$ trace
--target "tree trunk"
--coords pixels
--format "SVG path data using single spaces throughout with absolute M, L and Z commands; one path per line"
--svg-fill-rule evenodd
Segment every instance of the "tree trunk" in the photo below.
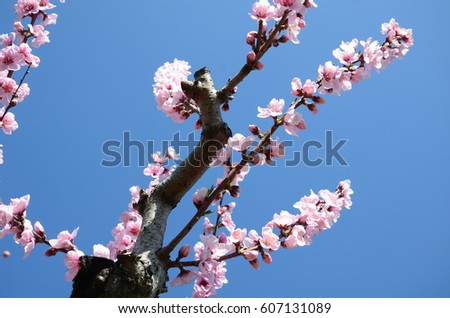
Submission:
M 71 297 L 158 297 L 159 293 L 167 292 L 166 283 L 168 279 L 169 256 L 158 253 L 163 246 L 163 242 L 168 216 L 188 190 L 193 186 L 206 171 L 218 150 L 222 149 L 231 135 L 231 131 L 221 117 L 221 105 L 230 98 L 229 93 L 216 91 L 209 71 L 204 68 L 194 74 L 195 82 L 182 82 L 182 88 L 187 97 L 192 98 L 200 109 L 203 129 L 200 142 L 193 151 L 172 174 L 172 175 L 160 184 L 149 194 L 143 191 L 135 208 L 143 217 L 141 230 L 132 253 L 127 255 L 119 255 L 116 262 L 107 259 L 91 256 L 82 257 L 80 263 L 81 267 L 73 283 L 73 289 Z

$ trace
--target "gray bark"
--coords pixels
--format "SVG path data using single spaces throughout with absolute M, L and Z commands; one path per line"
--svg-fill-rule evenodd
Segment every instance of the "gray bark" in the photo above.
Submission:
M 217 91 L 208 70 L 204 68 L 194 74 L 195 82 L 182 82 L 182 88 L 186 96 L 195 100 L 201 112 L 202 130 L 201 140 L 194 150 L 173 173 L 170 177 L 156 187 L 153 192 L 149 195 L 142 191 L 140 199 L 135 207 L 143 217 L 143 222 L 140 233 L 131 255 L 121 255 L 116 262 L 92 256 L 82 257 L 81 268 L 74 280 L 71 297 L 156 297 L 166 291 L 167 273 L 169 265 L 169 256 L 161 252 L 168 216 L 188 190 L 192 187 L 207 170 L 212 159 L 223 146 L 231 135 L 231 131 L 221 117 L 221 105 L 230 99 L 231 92 Z

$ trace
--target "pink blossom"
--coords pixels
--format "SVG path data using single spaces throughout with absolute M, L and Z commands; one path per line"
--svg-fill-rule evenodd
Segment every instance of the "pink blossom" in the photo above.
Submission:
M 228 139 L 228 144 L 233 150 L 241 152 L 245 152 L 252 145 L 255 139 L 251 136 L 246 137 L 239 133 L 238 133 Z
M 290 41 L 295 44 L 301 43 L 298 39 L 299 34 L 302 28 L 304 28 L 306 25 L 305 21 L 301 18 L 294 14 L 290 14 L 288 18 L 287 36 Z
M 384 55 L 383 50 L 382 52 L 381 47 L 378 42 L 379 41 L 372 41 L 372 37 L 366 40 L 368 41 L 360 41 L 360 42 L 363 47 L 363 58 L 365 63 L 365 67 L 369 70 L 373 68 L 380 70 L 382 67 L 382 62 Z
M 221 217 L 221 221 L 222 225 L 226 227 L 228 231 L 233 231 L 235 228 L 235 224 L 233 221 L 231 216 L 233 208 L 236 206 L 235 202 L 232 202 L 226 205 L 219 205 L 218 208 L 218 213 Z
M 25 16 L 38 13 L 40 8 L 39 4 L 39 0 L 18 0 L 16 5 L 15 3 L 15 10 L 17 15 L 21 18 Z
M 279 138 L 277 137 L 275 140 L 271 139 L 270 142 L 270 156 L 273 157 L 278 158 L 282 158 L 285 154 L 285 149 L 283 145 L 279 142 Z
M 370 77 L 370 73 L 367 71 L 365 67 L 360 66 L 355 69 L 352 70 L 350 80 L 351 82 L 356 83 L 360 82 L 363 79 L 369 78 Z
M 76 249 L 76 247 L 73 243 L 74 239 L 76 238 L 77 234 L 79 228 L 78 227 L 70 233 L 66 230 L 59 233 L 56 239 L 53 239 L 49 240 L 50 245 L 54 248 L 59 249 L 67 249 L 71 250 Z
M 231 202 L 228 204 L 224 205 L 220 205 L 218 208 L 218 214 L 221 216 L 228 215 L 226 214 L 231 214 L 236 205 L 236 203 L 235 202 Z
M 170 287 L 173 287 L 182 285 L 190 283 L 193 280 L 199 278 L 199 274 L 191 270 L 184 270 L 180 272 L 175 279 L 174 278 L 170 284 Z
M 39 66 L 40 62 L 40 61 L 39 57 L 36 56 L 31 53 L 33 51 L 27 43 L 21 43 L 18 47 L 18 52 L 23 55 L 25 62 L 33 67 L 35 67 Z
M 42 224 L 38 221 L 36 221 L 34 225 L 34 230 L 36 234 L 42 238 L 45 238 L 45 230 Z
M 296 113 L 294 108 L 290 108 L 285 115 L 283 123 L 284 128 L 287 133 L 291 135 L 298 136 L 298 130 L 304 130 L 306 129 L 306 125 L 303 119 L 301 114 Z
M 200 261 L 199 266 L 198 278 L 196 280 L 194 286 L 194 292 L 193 297 L 208 297 L 216 294 L 216 289 L 221 288 L 224 284 L 228 282 L 225 276 L 226 270 L 224 261 L 218 261 L 217 259 L 226 254 L 235 250 L 235 247 L 224 235 L 219 238 L 211 234 L 207 235 L 201 235 L 201 242 L 198 242 L 194 247 L 195 259 Z
M 289 248 L 288 249 L 297 247 L 297 240 L 295 236 L 294 235 L 290 235 L 282 242 L 282 246 L 285 248 Z
M 414 42 L 412 31 L 412 29 L 403 29 L 393 18 L 387 23 L 382 23 L 382 29 L 381 34 L 387 34 L 387 39 L 388 37 L 389 42 L 395 45 L 400 45 L 400 41 L 408 47 L 412 46 Z
M 203 225 L 205 234 L 210 234 L 211 231 L 215 228 L 214 224 L 211 223 L 209 219 L 209 218 L 206 217 L 205 216 Z
M 15 215 L 21 215 L 25 216 L 25 211 L 27 208 L 29 204 L 30 199 L 30 195 L 26 195 L 19 198 L 17 198 L 11 199 L 11 203 L 10 204 L 13 209 L 14 216 Z
M 24 35 L 26 31 L 24 27 L 21 22 L 22 21 L 15 21 L 14 24 L 14 28 L 17 40 L 19 43 L 23 42 L 24 38 Z
M 163 164 L 166 160 L 166 158 L 162 156 L 160 151 L 156 151 L 158 152 L 153 153 L 151 156 L 154 162 L 158 164 Z
M 227 145 L 227 146 L 218 151 L 216 157 L 212 158 L 210 165 L 211 166 L 213 167 L 225 164 L 226 163 L 227 163 L 232 153 L 232 148 Z
M 51 3 L 50 4 L 50 0 L 39 0 L 40 10 L 47 10 L 52 9 L 56 6 Z
M 103 258 L 110 259 L 110 250 L 105 246 L 101 244 L 95 244 L 93 247 L 93 255 L 97 257 L 101 257 Z
M 234 177 L 232 181 L 230 183 L 231 186 L 238 186 L 240 182 L 244 180 L 245 176 L 249 173 L 250 169 L 250 165 L 246 163 Z M 232 167 L 226 166 L 224 168 L 225 172 L 225 176 L 227 176 L 230 171 L 231 171 Z M 233 167 L 235 165 L 234 163 Z
M 305 12 L 305 8 L 303 4 L 303 0 L 274 0 L 274 3 L 278 5 L 276 6 L 281 9 L 283 11 L 287 9 L 292 10 L 299 13 L 303 13 Z
M 52 25 L 57 23 L 57 19 L 58 15 L 54 13 L 50 13 L 52 14 L 47 14 L 44 19 L 43 22 L 44 25 Z
M 285 103 L 284 99 L 277 99 L 273 98 L 270 102 L 267 108 L 258 107 L 258 111 L 259 113 L 257 116 L 261 118 L 274 117 L 276 117 L 282 114 L 282 111 L 284 107 Z
M 196 191 L 193 196 L 193 201 L 194 205 L 198 208 L 201 206 L 208 195 L 209 190 L 207 188 L 203 187 L 200 189 L 196 190 Z
M 341 92 L 350 90 L 352 87 L 350 80 L 350 74 L 346 70 L 333 65 L 331 61 L 327 61 L 324 65 L 320 65 L 318 71 L 320 76 L 322 80 L 320 90 L 319 88 L 320 93 L 325 94 L 335 94 L 340 95 Z
M 15 71 L 19 70 L 24 60 L 24 55 L 18 52 L 18 47 L 14 45 L 13 46 L 9 46 L 1 49 L 0 52 L 0 71 L 7 70 L 11 71 Z
M 342 205 L 337 194 L 328 190 L 324 189 L 326 190 L 320 190 L 318 194 L 325 202 L 325 204 L 329 206 L 338 208 Z
M 299 216 L 298 215 L 294 215 L 284 210 L 280 212 L 280 214 L 275 213 L 273 217 L 273 223 L 277 225 L 277 227 L 281 228 L 285 228 L 294 224 L 298 221 Z
M 293 79 L 291 83 L 292 93 L 293 96 L 310 96 L 316 93 L 318 87 L 317 83 L 312 81 L 308 78 L 303 86 L 302 83 L 300 79 L 296 77 Z
M 157 69 L 154 76 L 154 81 L 153 90 L 157 104 L 157 108 L 161 110 L 169 116 L 176 122 L 183 122 L 189 115 L 189 113 L 183 104 L 186 98 L 186 97 L 181 88 L 181 82 L 188 79 L 190 65 L 185 61 L 176 59 L 171 63 L 166 63 Z
M 298 209 L 303 213 L 313 212 L 317 210 L 317 206 L 319 203 L 319 196 L 317 195 L 311 190 L 311 192 L 310 196 L 306 196 L 302 197 L 299 201 L 292 206 Z
M 122 231 L 117 233 L 114 237 L 114 241 L 110 241 L 107 246 L 110 250 L 111 251 L 110 258 L 110 259 L 114 260 L 118 257 L 116 256 L 125 253 L 130 250 L 134 247 L 135 241 L 132 236 L 131 236 L 124 231 Z
M 159 178 L 160 175 L 164 173 L 165 169 L 161 165 L 151 163 L 153 164 L 148 164 L 148 166 L 143 170 L 144 175 L 149 176 L 150 176 L 156 179 Z
M 129 188 L 129 190 L 131 195 L 131 199 L 130 203 L 131 209 L 133 204 L 138 202 L 140 198 L 140 190 L 141 190 L 139 186 L 133 186 Z
M 14 217 L 14 213 L 13 208 L 11 205 L 6 205 L 2 203 L 0 203 L 0 226 L 5 226 L 10 222 L 12 221 Z
M 4 106 L 8 106 L 10 103 L 11 99 L 16 91 L 18 86 L 15 81 L 14 79 L 6 77 L 2 78 L 0 78 L 0 95 L 1 101 Z M 0 109 L 0 114 L 4 115 L 3 114 L 5 109 Z
M 168 147 L 167 151 L 166 152 L 166 156 L 168 159 L 179 160 L 180 158 L 179 154 L 177 153 L 176 152 L 174 148 L 172 147 Z
M 247 235 L 247 229 L 242 229 L 238 228 L 231 231 L 230 232 L 229 240 L 233 243 L 243 242 L 245 238 Z
M 259 241 L 261 238 L 256 231 L 252 229 L 248 232 L 247 236 L 243 241 L 242 243 L 243 249 L 242 253 L 245 259 L 251 262 L 252 261 L 256 259 L 259 253 L 259 252 L 255 249 L 259 247 Z
M 340 47 L 334 50 L 333 51 L 333 55 L 339 60 L 341 64 L 348 66 L 351 65 L 359 60 L 360 56 L 358 52 L 356 50 L 358 46 L 359 42 L 357 39 L 353 39 L 352 41 L 348 42 L 341 42 L 341 43 Z
M 288 237 L 284 242 L 285 247 L 288 248 L 292 248 L 296 246 L 303 246 L 308 245 L 308 241 L 305 239 L 306 231 L 303 225 L 295 225 L 292 229 L 289 236 Z
M 15 97 L 13 101 L 13 103 L 17 104 L 23 101 L 30 93 L 30 89 L 27 83 L 22 83 L 22 84 L 19 88 Z
M 273 233 L 272 229 L 269 227 L 263 227 L 262 230 L 262 236 L 259 241 L 259 242 L 263 248 L 266 248 L 272 250 L 276 250 L 279 248 L 280 244 L 279 237 Z
M 68 269 L 68 270 L 65 275 L 66 282 L 67 281 L 73 281 L 73 280 L 77 274 L 79 269 L 80 269 L 80 257 L 85 255 L 82 251 L 78 250 L 69 250 L 65 256 L 64 261 L 65 265 Z
M 232 243 L 225 238 L 225 242 L 221 242 L 215 235 L 211 234 L 207 235 L 200 235 L 201 240 L 210 253 L 209 258 L 214 259 L 218 259 L 223 256 L 229 253 L 229 252 L 233 252 L 235 247 Z
M 15 33 L 12 33 L 12 32 L 8 34 L 2 34 L 0 35 L 0 39 L 2 43 L 3 47 L 12 46 L 14 42 L 15 38 Z
M 315 8 L 319 6 L 313 1 L 315 0 L 305 0 L 304 2 L 304 6 L 307 8 Z
M 340 196 L 343 200 L 343 204 L 345 208 L 349 209 L 352 204 L 351 197 L 351 196 L 354 192 L 353 189 L 350 188 L 351 182 L 349 179 L 342 181 L 338 184 L 338 190 L 340 194 Z
M 244 250 L 242 253 L 245 259 L 249 261 L 250 262 L 257 260 L 257 258 L 259 254 L 259 252 L 255 250 Z
M 21 245 L 24 247 L 25 253 L 24 258 L 27 258 L 35 246 L 35 239 L 31 222 L 27 219 L 25 219 L 23 223 L 23 229 L 21 229 L 19 233 L 16 234 L 14 239 L 16 243 Z
M 44 44 L 50 42 L 48 35 L 49 35 L 49 31 L 45 30 L 44 26 L 42 25 L 35 25 L 33 26 L 29 25 L 29 28 L 31 33 L 34 37 L 35 38 L 31 41 L 31 45 L 35 47 L 39 47 Z
M 252 6 L 252 12 L 250 15 L 252 19 L 257 20 L 261 20 L 265 22 L 267 22 L 271 20 L 275 15 L 275 7 L 269 4 L 268 0 L 258 0 L 260 1 L 254 3 Z

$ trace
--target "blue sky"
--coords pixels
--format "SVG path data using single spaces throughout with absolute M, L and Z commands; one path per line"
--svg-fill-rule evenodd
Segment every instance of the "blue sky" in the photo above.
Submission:
M 334 189 L 340 180 L 351 179 L 354 192 L 352 209 L 344 212 L 334 228 L 315 237 L 312 246 L 275 252 L 272 265 L 262 265 L 259 271 L 254 270 L 242 259 L 229 260 L 227 267 L 229 283 L 219 290 L 219 297 L 450 297 L 450 230 L 450 198 L 448 194 L 450 115 L 444 95 L 448 90 L 450 61 L 445 43 L 449 31 L 445 23 L 450 6 L 446 0 L 424 6 L 422 1 L 395 0 L 386 5 L 375 5 L 370 1 L 318 1 L 319 8 L 308 12 L 307 25 L 300 37 L 300 45 L 286 44 L 270 51 L 263 61 L 266 69 L 251 74 L 240 87 L 230 111 L 223 116 L 234 132 L 247 133 L 248 124 L 253 123 L 267 129 L 269 121 L 257 118 L 256 106 L 264 106 L 274 97 L 290 100 L 290 82 L 293 77 L 316 78 L 318 65 L 334 59 L 331 52 L 343 40 L 375 38 L 381 40 L 380 25 L 393 17 L 403 26 L 414 30 L 415 44 L 407 56 L 338 97 L 330 96 L 317 115 L 304 114 L 308 128 L 296 139 L 280 131 L 280 139 L 295 141 L 286 156 L 292 156 L 308 140 L 325 141 L 325 131 L 332 131 L 334 141 L 348 140 L 340 152 L 349 164 L 343 167 L 334 161 L 332 165 L 284 167 L 283 159 L 274 167 L 253 168 L 243 184 L 233 217 L 238 226 L 260 230 L 273 214 L 285 210 L 296 212 L 292 205 L 311 190 Z M 149 180 L 142 173 L 136 149 L 131 149 L 130 166 L 102 167 L 100 163 L 109 157 L 102 153 L 102 144 L 109 140 L 121 140 L 127 131 L 132 139 L 161 145 L 177 132 L 185 139 L 193 129 L 193 118 L 181 125 L 174 123 L 156 108 L 152 93 L 153 72 L 163 63 L 177 58 L 189 61 L 193 71 L 205 66 L 210 69 L 218 88 L 243 65 L 249 48 L 245 42 L 246 32 L 255 29 L 255 22 L 248 17 L 252 1 L 151 1 L 137 0 L 126 2 L 70 1 L 57 7 L 58 24 L 50 28 L 52 42 L 35 51 L 41 59 L 41 66 L 30 74 L 28 80 L 32 93 L 14 112 L 21 128 L 11 136 L 0 136 L 5 152 L 5 164 L 0 166 L 0 195 L 6 203 L 13 197 L 32 194 L 27 216 L 33 221 L 40 220 L 49 236 L 54 237 L 62 230 L 81 227 L 75 244 L 86 253 L 91 253 L 93 243 L 106 243 L 111 239 L 110 230 L 117 224 L 120 213 L 126 210 L 129 199 L 128 188 L 133 185 L 147 186 Z M 0 260 L 0 297 L 68 297 L 72 285 L 64 281 L 65 270 L 62 254 L 52 258 L 43 257 L 44 246 L 37 246 L 30 257 L 23 261 L 23 249 L 8 236 L 0 241 L 0 251 L 11 250 L 11 258 Z M 192 190 L 172 213 L 167 232 L 167 239 L 176 234 L 193 212 Z M 14 0 L 4 0 L 0 6 L 0 33 L 11 32 Z M 192 285 L 170 289 L 164 297 L 187 297 L 191 295 Z M 196 187 L 210 186 L 223 171 L 213 168 Z M 196 244 L 200 232 L 198 228 L 184 243 Z M 318 149 L 311 157 L 325 155 Z

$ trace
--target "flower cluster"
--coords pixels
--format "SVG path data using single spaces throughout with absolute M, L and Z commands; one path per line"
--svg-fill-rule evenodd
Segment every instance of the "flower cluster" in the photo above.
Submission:
M 49 42 L 49 33 L 46 29 L 46 25 L 56 24 L 57 14 L 45 12 L 56 7 L 48 0 L 18 0 L 15 5 L 16 19 L 14 23 L 14 32 L 2 34 L 0 34 L 0 41 L 1 45 L 0 54 L 0 127 L 4 133 L 9 135 L 19 127 L 14 115 L 10 110 L 25 99 L 30 93 L 30 88 L 24 81 L 29 69 L 38 67 L 41 59 L 32 53 L 32 49 L 28 43 L 29 39 L 31 46 L 37 48 L 44 44 Z M 23 67 L 27 68 L 23 75 L 18 84 L 13 77 L 14 73 L 20 71 Z M 31 20 L 25 27 L 21 21 L 29 18 Z
M 30 198 L 30 194 L 19 198 L 11 199 L 10 205 L 6 205 L 0 202 L 0 239 L 9 234 L 13 234 L 15 242 L 23 246 L 25 250 L 25 257 L 28 257 L 34 247 L 36 242 L 45 239 L 44 229 L 40 223 L 36 222 L 33 227 L 30 220 L 26 219 L 26 210 L 28 206 Z
M 141 189 L 137 186 L 134 186 L 130 188 L 131 199 L 127 211 L 123 212 L 120 217 L 120 221 L 112 231 L 113 240 L 109 242 L 106 246 L 99 244 L 94 245 L 93 250 L 93 255 L 97 257 L 102 257 L 116 261 L 118 255 L 129 253 L 133 248 L 139 235 L 142 223 L 142 217 L 135 208 L 135 204 L 139 201 Z M 151 155 L 154 162 L 148 165 L 144 170 L 144 175 L 153 177 L 147 190 L 148 194 L 152 191 L 154 187 L 170 175 L 174 168 L 175 167 L 168 168 L 163 166 L 169 159 L 178 160 L 179 156 L 172 147 L 169 147 L 163 156 L 160 151 Z
M 284 128 L 287 133 L 291 135 L 298 136 L 298 131 L 306 129 L 306 124 L 301 114 L 296 113 L 295 108 L 295 104 L 292 104 L 284 115 L 282 122 Z M 273 118 L 277 121 L 278 116 L 282 115 L 285 104 L 284 99 L 277 99 L 273 98 L 270 102 L 266 108 L 258 107 L 258 118 Z M 294 79 L 292 83 L 293 89 L 294 92 L 294 84 L 296 91 L 300 90 L 304 93 L 301 87 L 301 83 L 299 79 Z M 315 93 L 315 89 L 311 94 L 311 95 Z
M 93 255 L 97 257 L 101 257 L 113 260 L 113 261 L 117 260 L 118 255 L 130 252 L 134 246 L 139 234 L 142 222 L 142 217 L 134 208 L 134 204 L 138 202 L 140 190 L 137 186 L 130 187 L 131 199 L 128 207 L 128 211 L 122 213 L 120 217 L 120 222 L 112 231 L 113 240 L 109 242 L 107 246 L 99 244 L 94 245 L 93 250 Z
M 198 266 L 199 270 L 196 276 L 197 278 L 194 284 L 194 290 L 193 297 L 198 298 L 203 298 L 216 295 L 216 289 L 219 289 L 228 282 L 225 276 L 226 270 L 225 266 L 227 262 L 217 260 L 221 257 L 233 251 L 235 246 L 229 241 L 225 235 L 217 236 L 210 234 L 208 235 L 201 235 L 201 242 L 196 243 L 194 247 L 195 255 L 195 260 L 199 261 Z
M 144 175 L 152 177 L 154 179 L 150 183 L 148 189 L 149 194 L 156 185 L 160 183 L 170 176 L 174 170 L 176 166 L 167 167 L 163 165 L 169 160 L 179 160 L 179 154 L 177 154 L 173 147 L 169 147 L 162 156 L 160 151 L 155 153 L 151 155 L 153 163 L 148 164 L 144 171 L 143 170 Z
M 259 269 L 258 255 L 266 265 L 272 262 L 271 253 L 281 247 L 286 248 L 311 245 L 313 236 L 329 228 L 337 221 L 343 208 L 349 209 L 352 204 L 351 197 L 353 191 L 350 187 L 350 180 L 340 181 L 334 193 L 328 190 L 320 190 L 318 194 L 312 193 L 308 196 L 304 196 L 292 206 L 300 210 L 298 214 L 292 214 L 287 211 L 281 211 L 280 214 L 275 213 L 272 218 L 261 230 L 261 235 L 254 229 L 249 231 L 245 228 L 238 228 L 232 219 L 232 212 L 236 205 L 234 202 L 225 205 L 219 204 L 217 210 L 217 221 L 214 225 L 205 215 L 204 222 L 204 233 L 200 237 L 201 241 L 194 246 L 196 264 L 199 268 L 198 272 L 184 269 L 180 264 L 180 273 L 171 283 L 171 287 L 189 283 L 195 279 L 193 297 L 207 297 L 215 295 L 217 289 L 221 288 L 227 281 L 226 277 L 225 260 L 234 257 L 243 256 L 253 268 Z M 194 197 L 194 204 L 198 205 L 201 200 L 208 195 L 209 191 L 204 189 L 197 191 Z M 189 245 L 181 248 L 175 263 L 189 254 Z M 225 228 L 227 233 L 216 234 L 220 228 Z
M 382 23 L 382 34 L 388 35 L 382 44 L 370 38 L 365 41 L 361 41 L 354 39 L 349 42 L 342 42 L 339 48 L 333 50 L 333 55 L 343 66 L 336 66 L 331 61 L 327 61 L 324 65 L 320 65 L 318 69 L 319 77 L 318 83 L 320 87 L 318 91 L 322 94 L 335 94 L 340 95 L 341 92 L 350 90 L 352 87 L 352 83 L 356 83 L 370 76 L 370 72 L 373 68 L 378 71 L 387 67 L 393 60 L 402 58 L 408 52 L 409 48 L 414 43 L 412 30 L 401 28 L 395 20 L 391 19 L 389 23 Z M 357 50 L 360 44 L 362 50 Z
M 329 228 L 336 222 L 340 215 L 340 212 L 344 207 L 349 209 L 352 203 L 350 195 L 354 193 L 350 186 L 350 180 L 340 182 L 335 192 L 331 192 L 328 190 L 321 190 L 318 195 L 311 191 L 310 196 L 305 196 L 293 205 L 301 212 L 297 214 L 292 214 L 286 211 L 281 211 L 280 214 L 275 213 L 272 220 L 267 223 L 262 229 L 260 235 L 254 230 L 250 230 L 246 237 L 247 229 L 235 229 L 230 232 L 230 238 L 236 245 L 236 251 L 249 261 L 251 266 L 257 269 L 259 265 L 257 257 L 260 255 L 264 263 L 270 264 L 272 260 L 270 253 L 277 250 L 281 247 L 288 248 L 299 246 L 311 245 L 313 236 Z
M 247 34 L 246 39 L 247 44 L 251 46 L 252 51 L 247 54 L 247 63 L 252 69 L 259 70 L 263 69 L 264 65 L 259 60 L 265 52 L 271 46 L 277 46 L 281 43 L 285 43 L 289 41 L 298 44 L 299 42 L 298 37 L 302 28 L 306 27 L 306 23 L 304 19 L 307 9 L 317 7 L 313 0 L 274 0 L 273 5 L 267 0 L 259 0 L 252 5 L 252 11 L 249 16 L 258 22 L 258 31 L 252 31 Z M 277 22 L 272 29 L 268 30 L 268 24 L 271 20 Z M 286 34 L 280 35 L 284 30 Z
M 187 79 L 190 74 L 189 70 L 191 66 L 185 61 L 176 59 L 171 63 L 166 62 L 165 64 L 158 68 L 154 75 L 154 80 L 153 91 L 157 104 L 157 108 L 161 110 L 175 122 L 180 123 L 187 119 L 192 113 L 197 111 L 194 101 L 186 97 L 181 87 L 181 82 Z
M 353 40 L 349 42 L 342 42 L 339 48 L 333 50 L 333 54 L 342 65 L 338 67 L 328 60 L 324 65 L 320 65 L 318 69 L 318 81 L 307 79 L 304 83 L 297 77 L 293 78 L 291 85 L 291 93 L 296 99 L 292 102 L 287 111 L 283 113 L 285 103 L 284 99 L 272 99 L 267 107 L 258 107 L 258 118 L 273 118 L 276 125 L 282 124 L 286 132 L 291 135 L 297 136 L 299 131 L 307 128 L 301 114 L 295 111 L 301 105 L 305 105 L 314 115 L 318 110 L 317 105 L 325 103 L 324 98 L 315 94 L 334 94 L 339 95 L 344 91 L 352 89 L 352 84 L 369 77 L 372 69 L 379 71 L 384 68 L 396 58 L 402 58 L 413 44 L 412 30 L 401 28 L 395 20 L 391 19 L 389 23 L 382 24 L 382 33 L 387 35 L 385 42 L 380 45 L 378 41 L 374 41 L 370 38 L 366 41 Z M 259 128 L 257 128 L 255 134 L 260 134 Z M 360 44 L 362 49 L 357 51 Z
M 302 28 L 306 27 L 306 22 L 304 21 L 304 17 L 308 9 L 311 8 L 317 7 L 317 4 L 312 0 L 274 0 L 272 6 L 268 0 L 259 0 L 252 5 L 252 13 L 250 13 L 250 17 L 255 20 L 260 21 L 263 23 L 264 28 L 266 28 L 268 22 L 272 20 L 279 21 L 287 13 L 287 19 L 283 28 L 286 30 L 286 35 L 281 37 L 278 41 L 281 42 L 291 41 L 296 44 L 299 43 L 298 36 Z M 258 33 L 256 32 L 250 32 L 247 37 L 247 43 L 253 45 Z
M 38 220 L 33 226 L 30 220 L 26 218 L 27 214 L 26 210 L 29 204 L 30 198 L 30 194 L 19 198 L 11 199 L 10 205 L 0 204 L 0 239 L 9 234 L 14 235 L 14 239 L 16 243 L 24 247 L 25 253 L 24 258 L 28 257 L 37 243 L 47 244 L 50 248 L 45 253 L 46 256 L 53 256 L 60 252 L 66 253 L 65 260 L 66 265 L 69 264 L 66 276 L 66 280 L 72 280 L 75 276 L 79 268 L 79 263 L 74 261 L 74 257 L 78 257 L 84 255 L 82 251 L 78 250 L 74 242 L 75 237 L 77 236 L 78 228 L 71 232 L 63 231 L 58 234 L 56 239 L 52 239 L 48 240 L 43 226 Z

